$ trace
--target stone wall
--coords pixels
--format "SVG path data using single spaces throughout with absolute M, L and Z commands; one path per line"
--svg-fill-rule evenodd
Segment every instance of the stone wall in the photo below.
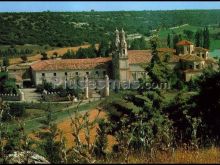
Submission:
M 17 94 L 4 94 L 0 93 L 0 98 L 1 98 L 5 101 L 24 101 L 24 93 L 23 92 L 19 90 L 19 93 Z
M 64 82 L 67 78 L 67 81 L 69 81 L 77 78 L 77 73 L 79 77 L 82 78 L 87 74 L 87 72 L 89 73 L 89 77 L 97 79 L 103 79 L 106 73 L 107 73 L 107 69 L 104 67 L 102 68 L 93 69 L 87 70 L 75 70 L 57 71 L 52 71 L 54 70 L 48 71 L 37 71 L 37 72 L 32 70 L 33 80 L 35 85 L 43 84 L 42 83 L 42 73 L 46 74 L 45 75 L 44 79 L 48 82 L 54 82 L 56 79 L 57 77 L 57 83 L 61 85 L 65 83 Z M 56 76 L 54 76 L 54 73 L 56 73 Z M 67 73 L 67 75 L 64 74 Z
M 203 73 L 201 72 L 192 72 L 190 73 L 185 73 L 185 81 L 187 81 L 187 82 L 191 80 L 189 79 L 193 79 L 201 75 Z

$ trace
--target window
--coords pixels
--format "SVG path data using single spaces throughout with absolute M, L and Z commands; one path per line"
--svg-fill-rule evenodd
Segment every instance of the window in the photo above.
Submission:
M 105 76 L 106 75 L 106 71 L 103 71 L 103 75 Z
M 65 72 L 65 76 L 69 75 L 67 74 L 69 73 Z
M 55 76 L 56 76 L 56 73 L 52 74 Z
M 97 71 L 96 70 L 96 75 L 99 76 L 99 72 Z
M 77 71 L 76 74 L 77 75 L 79 75 Z
M 42 73 L 43 78 L 45 75 L 45 73 Z
M 86 75 L 89 75 L 89 72 L 86 72 Z

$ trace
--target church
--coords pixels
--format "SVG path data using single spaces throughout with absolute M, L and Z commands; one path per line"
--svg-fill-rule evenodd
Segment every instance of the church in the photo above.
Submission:
M 152 57 L 151 50 L 128 50 L 128 46 L 126 40 L 126 36 L 124 30 L 118 31 L 116 28 L 115 35 L 115 50 L 111 57 L 103 57 L 80 59 L 55 59 L 43 60 L 37 61 L 30 65 L 28 69 L 28 73 L 30 73 L 31 80 L 35 86 L 41 84 L 45 81 L 50 82 L 59 82 L 61 86 L 65 81 L 67 82 L 73 80 L 77 78 L 82 79 L 87 75 L 88 79 L 95 80 L 105 79 L 105 76 L 108 75 L 109 79 L 115 80 L 126 81 L 135 81 L 144 76 L 147 76 L 146 66 L 151 62 Z M 218 65 L 216 61 L 211 57 L 209 57 L 208 50 L 200 47 L 195 47 L 193 43 L 189 41 L 184 40 L 180 41 L 176 45 L 179 51 L 169 48 L 158 48 L 158 53 L 161 60 L 165 58 L 166 54 L 169 53 L 170 57 L 168 61 L 170 68 L 181 73 L 183 81 L 189 81 L 193 78 L 198 76 L 202 74 L 202 70 L 207 67 L 212 67 L 213 69 L 217 69 Z M 9 66 L 8 69 L 9 73 L 13 74 L 18 73 L 13 70 L 18 67 Z M 19 83 L 21 83 L 21 79 L 19 79 Z M 19 77 L 16 74 L 15 77 Z
M 123 81 L 133 80 L 137 80 L 145 75 L 145 69 L 146 65 L 151 61 L 152 56 L 150 50 L 127 50 L 127 44 L 124 30 L 122 29 L 120 33 L 117 29 L 115 32 L 115 45 L 116 49 L 111 57 L 85 58 L 87 59 L 57 59 L 43 60 L 35 63 L 31 65 L 31 69 L 33 81 L 34 81 L 35 85 L 42 84 L 42 81 L 45 80 L 49 83 L 55 79 L 64 80 L 68 81 L 77 77 L 81 77 L 82 78 L 86 76 L 90 79 L 104 79 L 105 75 L 108 75 L 110 79 L 118 80 Z

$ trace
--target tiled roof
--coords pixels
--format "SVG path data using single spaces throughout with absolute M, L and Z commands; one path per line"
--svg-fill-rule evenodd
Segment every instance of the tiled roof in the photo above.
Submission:
M 81 69 L 89 69 L 101 67 L 105 66 L 107 62 L 111 61 L 111 58 L 109 57 L 102 58 L 100 57 L 101 58 L 96 58 L 78 59 L 63 59 L 59 60 L 55 59 L 45 60 L 40 61 L 33 64 L 31 66 L 32 69 L 37 71 L 42 70 L 64 70 Z
M 144 63 L 148 63 L 150 62 L 152 57 L 151 52 L 152 51 L 146 50 L 128 50 L 128 56 L 129 64 L 133 64 Z
M 194 48 L 195 52 L 200 52 L 203 51 L 201 52 L 207 51 L 209 50 L 201 47 L 196 47 Z
M 174 63 L 179 62 L 180 58 L 178 55 L 171 55 L 171 58 L 170 56 L 169 62 Z M 164 61 L 165 59 L 165 54 L 159 54 L 160 60 Z
M 112 61 L 112 58 L 110 57 L 106 57 L 104 58 L 97 58 L 77 59 L 62 59 L 58 60 L 54 59 L 46 60 L 39 61 L 31 65 L 31 67 L 32 69 L 37 71 L 44 70 L 65 70 L 84 69 L 91 69 L 105 66 L 108 62 Z M 149 50 L 128 50 L 128 60 L 129 64 L 135 64 L 150 63 L 150 62 L 152 58 L 151 51 Z
M 180 58 L 181 60 L 188 61 L 204 61 L 204 59 L 196 55 L 188 54 L 186 55 L 181 55 Z
M 197 73 L 202 72 L 202 69 L 188 69 L 183 71 L 185 73 Z
M 189 45 L 193 45 L 193 43 L 189 41 L 185 40 L 181 40 L 183 41 L 180 41 L 175 45 L 180 46 Z
M 218 64 L 218 63 L 214 58 L 210 57 L 204 61 L 206 62 L 204 63 L 211 64 Z
M 173 52 L 174 54 L 175 50 L 176 49 L 168 48 L 158 48 L 158 50 L 157 48 L 158 52 Z
M 16 65 L 12 65 L 8 66 L 8 70 L 18 70 L 21 69 L 19 70 L 26 69 L 27 69 L 31 66 L 25 65 L 24 65 L 14 64 Z

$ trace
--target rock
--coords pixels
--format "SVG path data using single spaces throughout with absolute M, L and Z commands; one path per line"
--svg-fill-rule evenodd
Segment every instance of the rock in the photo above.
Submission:
M 15 152 L 6 156 L 6 163 L 9 164 L 25 164 L 23 163 L 32 164 L 49 164 L 51 163 L 44 158 L 44 157 L 37 154 L 33 152 L 29 151 L 25 152 L 26 151 L 19 152 L 21 151 L 15 151 Z

